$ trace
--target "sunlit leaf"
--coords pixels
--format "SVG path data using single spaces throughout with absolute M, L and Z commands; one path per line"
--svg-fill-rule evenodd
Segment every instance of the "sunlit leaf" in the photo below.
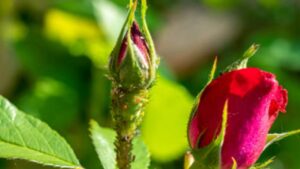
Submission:
M 98 125 L 97 122 L 92 120 L 90 123 L 91 127 L 90 129 L 91 135 L 96 151 L 104 169 L 116 169 L 116 154 L 114 150 L 115 149 L 114 145 L 114 141 L 116 136 L 116 132 L 114 130 L 107 128 L 103 128 Z M 135 160 L 132 162 L 131 167 L 133 169 L 147 169 L 150 163 L 150 155 L 146 146 L 141 138 L 142 137 L 136 137 L 133 142 L 133 148 L 132 152 L 134 156 Z
M 116 169 L 116 154 L 114 151 L 114 142 L 116 135 L 115 131 L 114 131 L 111 129 L 103 128 L 98 125 L 97 122 L 92 120 L 90 123 L 90 127 L 91 137 L 97 153 L 100 160 L 104 169 Z
M 133 142 L 133 153 L 135 157 L 135 159 L 132 164 L 131 167 L 133 169 L 147 169 L 149 167 L 150 163 L 150 154 L 147 147 L 140 136 L 136 138 L 135 138 Z
M 149 103 L 146 108 L 145 117 L 142 128 L 142 135 L 151 153 L 151 155 L 154 159 L 164 161 L 168 161 L 176 158 L 183 154 L 188 147 L 186 132 L 190 111 L 192 107 L 193 103 L 193 99 L 191 95 L 181 86 L 171 81 L 167 80 L 162 77 L 158 77 L 157 83 L 151 90 Z
M 48 125 L 33 117 L 25 114 L 19 110 L 10 103 L 4 98 L 0 96 L 0 157 L 4 158 L 13 159 L 23 159 L 42 164 L 47 165 L 66 168 L 81 168 L 80 164 L 71 148 L 63 138 L 56 132 L 51 129 Z

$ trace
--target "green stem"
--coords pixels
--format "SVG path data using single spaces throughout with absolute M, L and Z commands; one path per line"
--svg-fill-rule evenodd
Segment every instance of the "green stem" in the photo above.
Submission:
M 133 162 L 134 158 L 134 157 L 131 152 L 132 148 L 132 146 L 133 134 L 128 134 L 128 136 L 123 136 L 121 132 L 119 131 L 123 128 L 122 127 L 119 122 L 119 124 L 116 125 L 117 134 L 117 138 L 115 142 L 116 150 L 117 154 L 116 156 L 117 164 L 119 169 L 130 169 L 131 167 L 131 162 Z
M 144 89 L 137 89 L 130 91 L 125 90 L 121 88 L 114 87 L 112 91 L 112 111 L 113 117 L 115 124 L 115 128 L 117 133 L 117 137 L 115 142 L 116 150 L 116 154 L 117 152 L 116 158 L 117 164 L 119 169 L 130 169 L 131 164 L 134 160 L 134 156 L 131 152 L 132 148 L 132 142 L 135 136 L 136 136 L 137 130 L 141 123 L 144 115 L 144 107 L 148 100 L 148 90 Z

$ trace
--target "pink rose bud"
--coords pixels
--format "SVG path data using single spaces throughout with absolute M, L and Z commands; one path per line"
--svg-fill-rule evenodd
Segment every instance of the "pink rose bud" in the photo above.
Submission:
M 145 41 L 145 39 L 142 34 L 138 25 L 136 22 L 133 22 L 130 32 L 131 33 L 130 36 L 133 43 L 133 47 L 137 55 L 138 56 L 136 56 L 140 63 L 144 68 L 148 68 L 150 59 L 149 56 L 149 51 L 148 46 Z M 125 36 L 122 42 L 119 55 L 118 57 L 118 61 L 117 66 L 121 66 L 121 65 L 125 58 L 127 54 L 128 50 L 128 41 L 127 36 Z
M 113 78 L 118 85 L 123 88 L 130 90 L 138 88 L 145 88 L 149 87 L 152 83 L 155 77 L 155 72 L 157 65 L 152 61 L 156 58 L 155 53 L 150 51 L 149 44 L 153 42 L 148 42 L 141 31 L 136 21 L 133 22 L 123 36 L 121 33 L 121 37 L 115 48 L 111 55 L 110 62 L 110 71 Z
M 222 115 L 225 102 L 228 101 L 228 111 L 227 124 L 225 132 L 225 136 L 221 150 L 221 163 L 222 169 L 231 169 L 234 158 L 237 163 L 238 169 L 245 169 L 253 165 L 257 160 L 261 154 L 265 145 L 268 132 L 280 112 L 284 112 L 287 104 L 287 91 L 278 84 L 274 75 L 256 68 L 243 68 L 245 69 L 235 70 L 224 74 L 214 80 L 204 89 L 199 102 L 191 119 L 189 124 L 188 135 L 190 146 L 194 149 L 200 149 L 205 147 L 215 140 L 220 133 L 222 122 Z

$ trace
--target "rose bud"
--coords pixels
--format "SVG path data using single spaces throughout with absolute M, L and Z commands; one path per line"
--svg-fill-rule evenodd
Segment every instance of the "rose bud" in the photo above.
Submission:
M 136 21 L 133 21 L 129 29 L 125 34 L 120 42 L 116 47 L 111 56 L 110 63 L 110 71 L 115 82 L 122 88 L 129 89 L 144 88 L 148 88 L 152 83 L 155 77 L 155 73 L 152 72 L 156 70 L 156 64 L 154 64 L 153 60 L 156 59 L 154 52 L 152 52 L 148 44 L 153 42 L 148 42 L 143 34 L 140 29 Z
M 199 98 L 198 103 L 194 109 L 194 113 L 190 120 L 188 128 L 188 136 L 190 145 L 194 150 L 204 148 L 216 139 L 220 133 L 222 122 L 222 115 L 225 102 L 227 101 L 228 106 L 227 113 L 227 122 L 223 141 L 221 149 L 221 160 L 220 164 L 222 169 L 231 169 L 234 160 L 238 169 L 245 169 L 250 167 L 256 162 L 263 150 L 266 143 L 267 135 L 274 121 L 280 112 L 284 112 L 287 104 L 287 91 L 278 84 L 274 75 L 256 68 L 246 68 L 224 73 L 207 85 Z

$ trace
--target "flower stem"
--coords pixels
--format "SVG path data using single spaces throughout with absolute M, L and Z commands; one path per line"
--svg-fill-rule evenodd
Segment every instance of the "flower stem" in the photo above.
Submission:
M 141 89 L 125 90 L 121 88 L 117 87 L 113 87 L 112 94 L 112 111 L 113 119 L 115 123 L 115 129 L 117 133 L 117 137 L 115 142 L 116 150 L 116 157 L 117 165 L 119 169 L 130 169 L 131 164 L 134 160 L 134 156 L 131 152 L 132 148 L 132 142 L 135 136 L 136 136 L 137 130 L 141 123 L 144 115 L 144 107 L 148 100 L 148 89 Z M 115 86 L 117 85 L 112 85 Z
M 131 152 L 132 148 L 132 144 L 133 136 L 128 135 L 128 137 L 125 136 L 125 138 L 119 131 L 121 130 L 122 126 L 118 125 L 116 126 L 117 134 L 117 138 L 115 142 L 116 150 L 117 154 L 116 156 L 117 164 L 119 169 L 130 169 L 131 167 L 131 162 L 133 162 L 134 158 L 134 157 Z

